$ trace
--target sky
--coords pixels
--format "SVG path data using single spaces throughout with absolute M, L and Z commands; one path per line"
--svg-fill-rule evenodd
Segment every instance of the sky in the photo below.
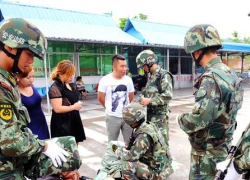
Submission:
M 250 0 L 152 0 L 154 1 L 146 0 L 68 0 L 70 1 L 62 0 L 8 0 L 11 1 L 27 4 L 50 7 L 60 9 L 65 9 L 90 13 L 100 14 L 113 12 L 112 13 L 114 20 L 118 23 L 120 18 L 124 18 L 133 17 L 141 13 L 148 16 L 148 21 L 169 24 L 181 25 L 190 27 L 196 24 L 211 24 L 216 28 L 223 39 L 232 37 L 232 32 L 237 31 L 241 38 L 246 37 L 250 37 L 250 16 L 247 15 L 250 13 Z

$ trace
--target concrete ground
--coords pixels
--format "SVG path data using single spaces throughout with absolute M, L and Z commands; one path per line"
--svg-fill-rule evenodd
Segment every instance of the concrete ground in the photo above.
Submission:
M 79 144 L 79 150 L 83 163 L 80 169 L 80 174 L 94 178 L 98 169 L 99 169 L 102 157 L 107 145 L 107 138 L 105 118 L 104 108 L 98 103 L 96 94 L 92 94 L 89 98 L 89 100 L 83 100 L 83 107 L 81 111 L 80 111 L 85 131 L 87 138 L 87 140 Z M 170 110 L 171 110 L 169 122 L 170 130 L 170 149 L 173 160 L 173 167 L 175 172 L 167 179 L 174 180 L 187 180 L 188 178 L 190 158 L 190 146 L 187 135 L 181 130 L 175 120 L 176 115 L 186 112 L 190 112 L 193 106 L 194 101 L 193 92 L 193 88 L 188 89 L 174 90 L 174 97 L 170 104 Z M 240 138 L 241 132 L 245 129 L 246 125 L 250 122 L 247 114 L 248 108 L 250 105 L 250 89 L 249 84 L 244 84 L 245 88 L 244 100 L 242 109 L 239 112 L 237 117 L 238 123 L 238 127 L 235 133 L 234 138 L 234 143 Z M 46 99 L 44 99 L 42 106 L 46 116 L 49 125 L 50 122 L 50 116 L 47 108 Z M 122 135 L 118 139 L 122 141 Z

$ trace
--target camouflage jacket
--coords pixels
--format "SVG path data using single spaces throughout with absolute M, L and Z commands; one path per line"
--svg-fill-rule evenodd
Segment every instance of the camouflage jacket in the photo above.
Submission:
M 145 123 L 135 130 L 134 134 L 135 140 L 130 150 L 128 151 L 124 151 L 121 157 L 124 161 L 139 161 L 148 165 L 153 171 L 158 173 L 162 171 L 166 166 L 167 157 L 166 154 L 166 144 L 162 144 L 165 142 L 160 142 L 160 139 L 162 139 L 160 132 L 155 126 L 156 125 Z
M 170 100 L 172 99 L 173 93 L 174 84 L 173 77 L 171 73 L 163 69 L 158 66 L 156 70 L 152 73 L 145 87 L 142 92 L 142 95 L 146 98 L 151 98 L 150 103 L 148 106 L 148 111 L 149 113 L 158 114 L 168 114 L 168 109 Z
M 205 68 L 205 72 L 197 80 L 195 85 L 198 89 L 195 94 L 195 102 L 194 107 L 191 113 L 185 113 L 179 116 L 178 122 L 182 130 L 188 134 L 190 142 L 192 146 L 192 153 L 196 155 L 201 155 L 205 153 L 214 155 L 215 151 L 213 149 L 220 147 L 220 152 L 223 157 L 227 152 L 227 147 L 225 147 L 230 145 L 234 131 L 236 127 L 236 115 L 238 110 L 241 106 L 243 99 L 243 92 L 241 80 L 230 68 L 223 64 L 220 58 L 215 58 L 209 62 Z M 224 143 L 225 148 L 221 148 Z
M 245 170 L 250 170 L 250 130 L 249 128 L 247 132 L 246 132 L 242 141 L 242 144 L 240 148 L 239 147 L 239 152 L 235 159 L 235 163 L 240 169 Z
M 31 131 L 25 126 L 29 120 L 28 110 L 22 105 L 21 101 L 20 94 L 17 87 L 16 82 L 14 75 L 9 73 L 0 67 L 0 178 L 1 174 L 10 172 L 21 166 L 27 161 L 29 157 L 33 155 L 43 151 L 46 142 L 37 139 L 37 136 L 33 135 Z

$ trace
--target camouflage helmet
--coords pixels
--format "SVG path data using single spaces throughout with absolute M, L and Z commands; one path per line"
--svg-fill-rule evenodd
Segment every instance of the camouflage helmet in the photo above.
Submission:
M 146 114 L 146 108 L 144 107 L 140 104 L 136 102 L 133 102 L 127 106 L 123 109 L 123 120 L 129 125 L 131 125 L 135 123 L 136 122 L 140 121 L 141 119 L 145 118 Z
M 184 41 L 184 48 L 187 54 L 188 53 L 192 53 L 198 50 L 213 46 L 218 48 L 219 50 L 222 46 L 222 45 L 220 37 L 216 29 L 212 26 L 208 24 L 199 24 L 201 25 L 196 25 L 187 31 Z
M 154 53 L 153 51 L 149 50 L 145 50 L 141 52 L 141 54 L 140 52 L 136 58 L 137 68 L 141 68 L 143 65 L 147 65 L 146 64 L 151 66 L 152 65 L 157 63 L 157 57 Z
M 44 59 L 45 52 L 47 48 L 47 41 L 45 37 L 41 31 L 35 26 L 32 24 L 21 18 L 10 18 L 1 23 L 0 28 L 0 41 L 4 44 L 12 48 L 29 49 L 34 55 L 40 59 Z

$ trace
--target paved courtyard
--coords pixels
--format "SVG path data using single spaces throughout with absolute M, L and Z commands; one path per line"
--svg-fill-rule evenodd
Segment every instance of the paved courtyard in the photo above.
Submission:
M 92 94 L 89 98 L 89 100 L 83 100 L 84 105 L 81 111 L 82 120 L 87 138 L 87 140 L 79 144 L 79 150 L 83 163 L 80 169 L 81 174 L 87 176 L 91 177 L 95 177 L 97 171 L 100 167 L 102 157 L 107 145 L 107 139 L 105 117 L 104 108 L 98 103 L 96 94 Z M 194 101 L 193 92 L 193 88 L 188 89 L 176 90 L 175 91 L 174 97 L 170 104 L 170 108 L 171 112 L 169 121 L 170 131 L 170 149 L 173 160 L 173 167 L 175 171 L 169 178 L 171 180 L 184 180 L 188 179 L 189 166 L 190 158 L 190 146 L 187 135 L 180 129 L 175 120 L 176 115 L 185 112 L 190 112 L 193 106 Z M 240 136 L 246 125 L 250 121 L 246 115 L 248 113 L 250 104 L 250 88 L 245 84 L 245 93 L 243 107 L 239 112 L 237 117 L 238 121 L 238 127 L 235 134 L 234 143 Z M 46 100 L 45 98 L 42 105 L 47 118 L 49 125 L 50 119 L 50 115 L 48 114 Z M 123 140 L 120 135 L 119 140 Z

